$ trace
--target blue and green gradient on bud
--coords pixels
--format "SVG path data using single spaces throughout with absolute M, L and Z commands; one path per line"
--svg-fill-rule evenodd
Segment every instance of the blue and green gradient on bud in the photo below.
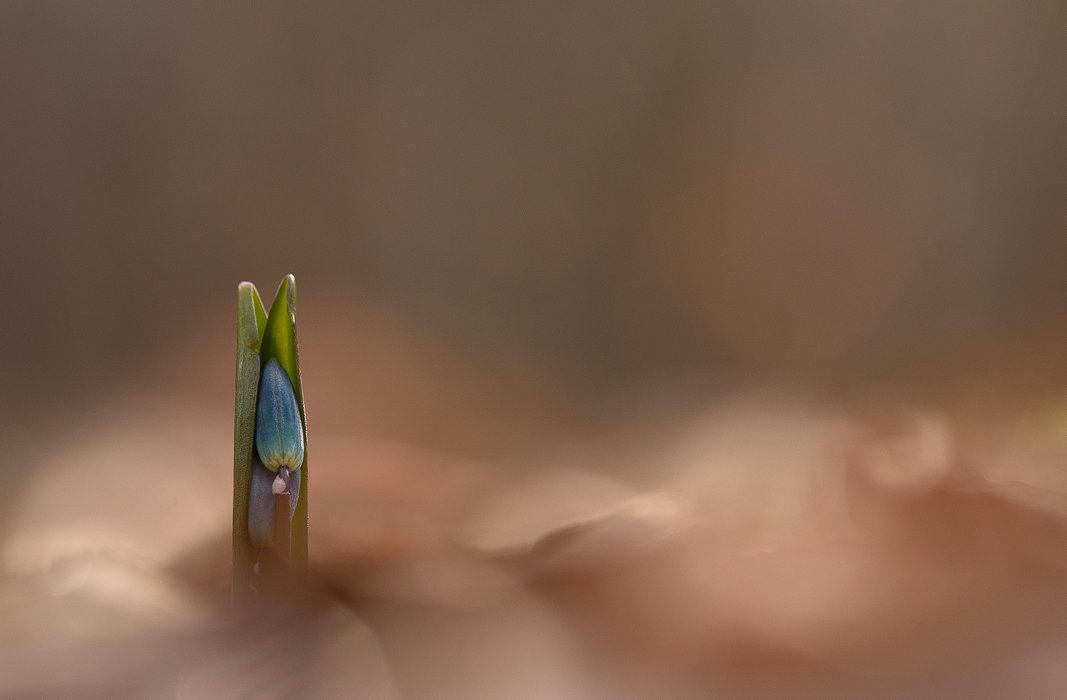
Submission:
M 273 547 L 279 559 L 302 567 L 307 561 L 307 435 L 297 347 L 295 316 L 295 279 L 289 275 L 282 279 L 268 314 L 254 285 L 245 281 L 238 286 L 237 313 L 237 356 L 235 400 L 233 522 L 233 577 L 235 602 L 256 597 L 258 566 L 267 548 Z M 272 539 L 285 536 L 287 542 L 275 543 Z
M 304 456 L 303 426 L 297 401 L 291 380 L 276 358 L 269 358 L 261 369 L 255 424 L 255 447 L 262 464 L 273 473 L 285 468 L 291 472 L 300 469 Z

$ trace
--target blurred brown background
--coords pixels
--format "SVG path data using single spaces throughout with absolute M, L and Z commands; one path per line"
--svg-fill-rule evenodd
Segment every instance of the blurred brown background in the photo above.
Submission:
M 5 264 L 3 411 L 19 421 L 44 421 L 146 368 L 178 336 L 207 333 L 202 319 L 217 319 L 219 361 L 232 362 L 226 329 L 237 281 L 250 278 L 269 291 L 285 271 L 297 274 L 305 317 L 372 305 L 418 336 L 432 354 L 467 367 L 497 388 L 501 406 L 522 407 L 536 391 L 568 406 L 659 382 L 775 380 L 850 384 L 897 373 L 941 367 L 1007 338 L 1061 325 L 1067 306 L 1064 184 L 1067 180 L 1067 56 L 1061 47 L 1067 11 L 1063 2 L 720 2 L 266 3 L 251 5 L 35 1 L 0 5 L 0 174 L 0 222 Z
M 704 698 L 666 690 L 683 678 L 732 698 L 803 697 L 1055 697 L 1067 683 L 1067 478 L 1067 274 L 1067 52 L 1063 1 L 547 2 L 171 3 L 124 0 L 6 0 L 0 4 L 0 220 L 4 277 L 0 429 L 8 470 L 0 531 L 0 689 L 20 697 L 268 697 L 232 689 L 255 685 L 228 634 L 255 639 L 271 662 L 277 637 L 215 625 L 226 597 L 236 283 L 252 279 L 268 299 L 284 273 L 295 273 L 309 431 L 312 569 L 348 602 L 324 604 L 324 619 L 348 636 L 307 677 L 348 692 L 378 673 L 385 698 Z M 583 694 L 563 668 L 598 669 L 573 644 L 604 662 L 602 694 Z

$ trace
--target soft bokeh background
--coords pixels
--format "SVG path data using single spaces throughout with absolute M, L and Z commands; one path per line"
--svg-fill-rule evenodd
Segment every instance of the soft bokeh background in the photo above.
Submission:
M 14 613 L 0 643 L 22 649 L 4 665 L 15 691 L 45 696 L 103 680 L 137 697 L 96 657 L 61 687 L 43 670 L 57 645 L 76 655 L 129 628 L 155 639 L 163 612 L 199 634 L 205 603 L 225 583 L 235 284 L 250 278 L 269 296 L 284 272 L 296 274 L 312 473 L 312 538 L 322 573 L 363 601 L 405 585 L 351 584 L 349 565 L 376 572 L 366 557 L 447 550 L 465 574 L 428 573 L 431 615 L 375 611 L 374 667 L 410 697 L 446 697 L 426 663 L 454 640 L 500 640 L 462 615 L 459 629 L 433 615 L 504 577 L 522 603 L 507 607 L 547 650 L 528 665 L 539 679 L 584 629 L 626 628 L 641 642 L 597 654 L 650 660 L 640 680 L 605 671 L 608 697 L 685 695 L 772 666 L 794 687 L 857 675 L 882 693 L 960 695 L 961 668 L 995 668 L 974 685 L 998 696 L 1047 697 L 1067 679 L 1052 672 L 1067 648 L 1061 609 L 1049 644 L 1007 668 L 943 653 L 957 637 L 910 657 L 923 626 L 884 628 L 902 608 L 940 612 L 939 628 L 970 636 L 980 612 L 1014 589 L 1027 613 L 986 629 L 991 639 L 1022 628 L 1063 591 L 1057 534 L 1064 512 L 1062 391 L 1067 388 L 1067 196 L 1066 4 L 1059 2 L 552 2 L 174 4 L 154 2 L 33 0 L 0 3 L 0 216 L 5 286 L 0 438 L 8 461 L 4 606 Z M 515 548 L 621 505 L 629 510 L 580 551 L 641 559 L 661 537 L 694 598 L 637 584 L 598 614 L 587 603 L 609 599 L 596 576 L 579 586 L 478 569 L 451 547 Z M 455 697 L 584 697 L 567 676 L 550 692 L 515 675 L 507 692 L 470 670 Z M 767 606 L 792 594 L 769 585 L 814 568 L 824 572 L 787 611 Z M 734 558 L 798 545 L 816 550 L 747 573 Z M 431 618 L 441 639 L 423 648 L 388 641 Z M 650 617 L 623 624 L 616 613 L 645 601 Z M 241 695 L 191 681 L 188 697 Z M 885 646 L 846 654 L 854 640 L 885 637 Z M 741 684 L 728 692 L 778 694 L 780 688 Z M 662 645 L 648 620 L 672 620 Z M 146 660 L 138 677 L 172 679 Z M 710 570 L 741 570 L 736 579 L 706 578 Z

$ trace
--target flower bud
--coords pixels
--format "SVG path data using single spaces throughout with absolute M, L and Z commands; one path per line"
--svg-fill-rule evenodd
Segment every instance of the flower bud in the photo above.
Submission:
M 303 427 L 298 405 L 290 378 L 277 359 L 271 358 L 263 366 L 260 379 L 255 425 L 255 439 L 256 449 L 263 465 L 272 472 L 276 472 L 281 468 L 288 468 L 292 473 L 300 470 L 304 456 Z

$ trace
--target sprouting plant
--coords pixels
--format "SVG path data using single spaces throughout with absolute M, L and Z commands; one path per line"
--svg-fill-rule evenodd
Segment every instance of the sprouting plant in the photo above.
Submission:
M 307 432 L 298 356 L 295 317 L 295 278 L 291 274 L 282 279 L 268 314 L 254 285 L 243 281 L 238 287 L 236 389 L 235 396 L 233 517 L 232 536 L 233 593 L 236 603 L 254 597 L 256 592 L 281 581 L 290 567 L 301 568 L 307 563 Z

